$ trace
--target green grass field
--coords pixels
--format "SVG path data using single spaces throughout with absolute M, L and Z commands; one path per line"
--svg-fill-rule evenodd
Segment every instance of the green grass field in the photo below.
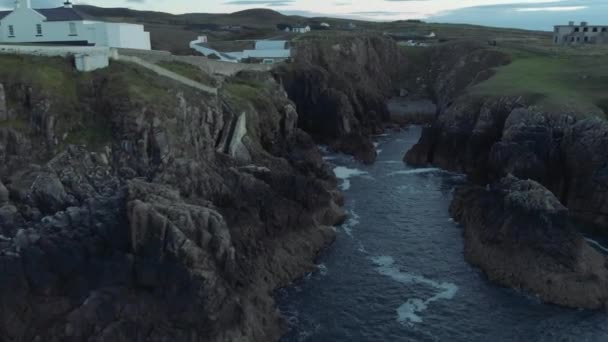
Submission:
M 513 62 L 508 65 L 498 68 L 495 76 L 471 88 L 469 93 L 482 95 L 507 96 L 516 96 L 520 95 L 528 98 L 536 105 L 548 111 L 569 113 L 581 115 L 592 115 L 605 116 L 608 109 L 608 55 L 603 47 L 586 47 L 582 48 L 560 47 L 543 48 L 532 45 L 518 45 L 500 49 L 510 54 L 513 58 Z

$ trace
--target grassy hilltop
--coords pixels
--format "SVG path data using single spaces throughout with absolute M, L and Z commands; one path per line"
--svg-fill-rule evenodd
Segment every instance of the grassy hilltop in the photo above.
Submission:
M 435 41 L 472 40 L 485 42 L 497 41 L 496 49 L 510 54 L 513 60 L 511 64 L 498 69 L 495 76 L 470 89 L 470 93 L 482 95 L 521 95 L 531 99 L 535 104 L 554 111 L 602 115 L 608 111 L 608 94 L 603 90 L 608 82 L 608 48 L 591 46 L 581 47 L 556 47 L 552 45 L 550 32 L 486 27 L 473 25 L 429 23 L 413 20 L 403 20 L 391 22 L 369 22 L 325 17 L 309 18 L 298 16 L 287 16 L 268 9 L 254 9 L 228 14 L 193 13 L 179 15 L 148 11 L 138 11 L 122 8 L 103 8 L 91 6 L 77 6 L 80 10 L 108 21 L 122 21 L 144 24 L 147 30 L 151 32 L 153 49 L 170 51 L 176 54 L 193 54 L 187 44 L 201 34 L 207 34 L 215 48 L 221 50 L 242 49 L 251 44 L 247 40 L 268 38 L 303 39 L 320 39 L 328 35 L 355 34 L 359 32 L 374 33 L 391 36 L 398 40 L 422 39 L 432 31 L 436 36 Z M 325 22 L 332 24 L 332 31 L 317 31 L 304 35 L 294 35 L 281 32 L 276 29 L 277 24 L 307 24 Z M 165 66 L 181 74 L 190 74 L 187 66 L 177 64 Z M 410 51 L 417 59 L 424 58 L 424 53 L 418 53 L 415 48 Z M 346 29 L 353 23 L 356 29 Z M 205 83 L 209 80 L 198 80 Z
M 600 46 L 559 47 L 517 43 L 510 43 L 503 47 L 499 45 L 497 49 L 509 53 L 513 59 L 512 63 L 497 69 L 497 73 L 492 78 L 473 87 L 470 92 L 474 94 L 487 95 L 506 95 L 523 96 L 530 99 L 537 105 L 548 111 L 582 115 L 591 115 L 604 116 L 608 111 L 608 93 L 606 89 L 608 82 L 608 48 Z

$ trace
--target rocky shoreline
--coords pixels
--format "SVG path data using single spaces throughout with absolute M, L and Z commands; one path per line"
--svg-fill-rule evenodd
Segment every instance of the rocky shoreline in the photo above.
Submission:
M 540 296 L 544 301 L 571 307 L 598 309 L 604 307 L 606 299 L 605 257 L 592 249 L 572 227 L 565 227 L 556 221 L 576 221 L 587 230 L 600 234 L 608 234 L 606 179 L 608 156 L 605 149 L 608 133 L 608 123 L 603 119 L 565 112 L 550 113 L 530 105 L 529 98 L 519 97 L 482 96 L 455 91 L 435 83 L 436 98 L 439 110 L 436 119 L 425 128 L 419 142 L 405 154 L 404 161 L 412 165 L 423 166 L 431 165 L 467 174 L 473 183 L 490 186 L 493 190 L 487 191 L 482 188 L 467 188 L 457 191 L 452 208 L 452 215 L 464 225 L 467 260 L 480 268 L 494 281 L 506 286 L 526 289 Z M 508 205 L 514 196 L 521 201 L 516 205 Z M 556 250 L 545 250 L 545 246 L 553 246 Z M 488 73 L 483 68 L 476 71 L 482 74 Z
M 536 182 L 528 180 L 521 180 L 509 175 L 488 189 L 477 186 L 462 187 L 456 191 L 450 210 L 451 215 L 464 226 L 465 248 L 465 257 L 468 262 L 481 268 L 490 280 L 508 287 L 530 291 L 546 302 L 573 308 L 596 309 L 606 309 L 608 302 L 608 261 L 605 256 L 587 244 L 580 233 L 570 224 L 568 211 L 552 193 Z
M 427 50 L 422 66 L 387 37 L 352 35 L 335 39 L 299 41 L 295 62 L 268 73 L 242 73 L 225 81 L 218 97 L 203 94 L 120 62 L 86 77 L 76 76 L 64 62 L 53 60 L 63 87 L 10 73 L 0 74 L 0 267 L 0 335 L 8 341 L 272 341 L 279 340 L 285 328 L 272 296 L 274 290 L 313 270 L 316 254 L 335 239 L 335 225 L 346 219 L 335 177 L 320 155 L 317 142 L 371 164 L 377 156 L 370 136 L 382 132 L 391 119 L 387 99 L 408 93 L 409 99 L 426 99 L 424 119 L 433 121 L 404 160 L 415 165 L 432 165 L 469 174 L 478 184 L 496 184 L 489 189 L 473 187 L 457 191 L 451 213 L 465 226 L 467 259 L 503 285 L 528 289 L 550 302 L 572 307 L 599 308 L 606 304 L 606 264 L 563 219 L 569 215 L 596 224 L 602 232 L 608 224 L 607 126 L 604 120 L 538 112 L 522 98 L 474 98 L 463 93 L 466 88 L 491 76 L 493 68 L 509 62 L 508 56 L 473 42 L 446 43 Z M 422 119 L 416 109 L 405 121 Z M 505 178 L 509 174 L 536 182 Z
M 3 86 L 0 107 L 4 120 L 0 127 L 0 250 L 0 336 L 7 341 L 267 341 L 278 340 L 285 329 L 271 292 L 314 269 L 315 255 L 335 238 L 334 225 L 345 219 L 335 177 L 323 161 L 314 140 L 296 126 L 297 116 L 294 105 L 269 74 L 245 73 L 226 82 L 219 97 L 208 96 L 126 64 L 115 63 L 110 69 L 79 78 L 59 61 L 53 60 L 65 82 L 65 93 L 74 92 L 75 97 L 60 96 L 35 79 L 0 75 Z

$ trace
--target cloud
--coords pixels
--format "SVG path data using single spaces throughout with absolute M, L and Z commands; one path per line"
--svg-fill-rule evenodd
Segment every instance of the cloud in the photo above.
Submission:
M 550 12 L 567 11 L 574 11 L 586 9 L 589 7 L 585 6 L 564 6 L 560 7 L 557 6 L 553 7 L 534 7 L 520 8 L 516 8 L 516 11 L 521 12 L 539 12 L 546 11 Z
M 36 8 L 47 8 L 58 7 L 62 5 L 63 1 L 61 0 L 32 0 L 32 6 Z M 11 9 L 13 9 L 15 5 L 15 0 L 0 0 L 0 8 Z
M 287 6 L 292 4 L 295 0 L 232 0 L 223 2 L 226 5 L 240 5 L 238 6 L 262 5 L 266 6 L 273 7 Z

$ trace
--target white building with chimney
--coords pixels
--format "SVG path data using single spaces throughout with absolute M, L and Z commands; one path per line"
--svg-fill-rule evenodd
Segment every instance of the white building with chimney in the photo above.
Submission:
M 42 9 L 34 9 L 31 5 L 31 0 L 15 0 L 15 10 L 0 12 L 0 44 L 37 44 L 72 45 L 123 48 L 151 50 L 150 34 L 144 31 L 143 25 L 123 23 L 112 23 L 99 21 L 73 7 L 71 0 L 66 0 L 63 7 Z

